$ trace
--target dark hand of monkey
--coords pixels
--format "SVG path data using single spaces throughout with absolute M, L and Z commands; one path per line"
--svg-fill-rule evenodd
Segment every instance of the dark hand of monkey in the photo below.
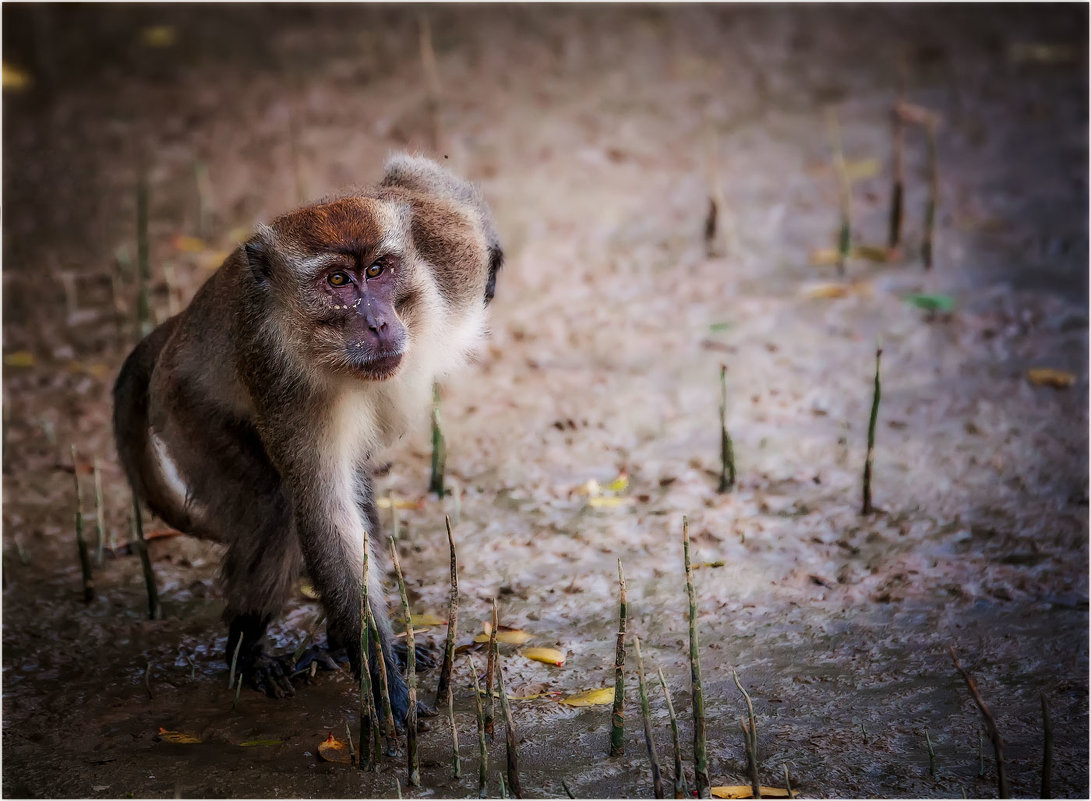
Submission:
M 172 527 L 227 545 L 222 574 L 229 628 L 228 663 L 241 640 L 236 672 L 272 696 L 291 695 L 292 664 L 263 652 L 264 630 L 295 590 L 300 570 L 305 567 L 325 607 L 330 645 L 345 644 L 355 673 L 359 672 L 360 595 L 365 533 L 370 546 L 369 599 L 384 651 L 390 697 L 396 721 L 406 717 L 408 698 L 381 588 L 385 542 L 372 496 L 373 458 L 428 408 L 434 380 L 466 359 L 484 334 L 485 314 L 503 259 L 489 211 L 476 189 L 427 159 L 397 156 L 388 162 L 383 180 L 372 190 L 331 198 L 284 215 L 261 227 L 222 264 L 183 312 L 157 328 L 128 357 L 115 386 L 114 430 L 123 466 L 137 497 Z M 310 658 L 328 667 L 336 660 L 316 653 Z M 418 650 L 420 667 L 436 660 Z

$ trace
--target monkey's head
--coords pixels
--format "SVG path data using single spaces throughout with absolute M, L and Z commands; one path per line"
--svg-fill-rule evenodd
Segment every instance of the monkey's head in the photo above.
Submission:
M 244 248 L 255 288 L 275 309 L 277 337 L 305 363 L 329 373 L 379 382 L 396 376 L 408 359 L 438 373 L 464 354 L 483 331 L 484 308 L 491 299 L 502 258 L 485 206 L 471 187 L 428 160 L 402 156 L 389 162 L 384 183 L 374 192 L 335 198 L 287 214 L 260 228 Z

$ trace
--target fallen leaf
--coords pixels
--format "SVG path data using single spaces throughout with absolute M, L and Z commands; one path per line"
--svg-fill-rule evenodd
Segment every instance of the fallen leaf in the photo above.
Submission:
M 230 254 L 230 251 L 216 250 L 206 250 L 197 254 L 197 262 L 199 266 L 205 269 L 216 269 L 225 261 Z
M 247 747 L 276 746 L 283 744 L 284 740 L 274 739 L 253 739 L 255 740 L 250 740 L 239 743 L 240 746 Z
M 731 322 L 717 322 L 719 323 L 714 323 L 709 326 L 709 331 L 713 333 L 725 332 L 729 330 L 731 326 Z
M 1022 42 L 1010 44 L 1008 51 L 1008 58 L 1015 63 L 1028 63 L 1055 64 L 1079 61 L 1081 54 L 1080 48 L 1067 44 L 1031 43 Z
M 411 614 L 411 623 L 414 629 L 424 627 L 446 625 L 447 620 L 435 614 L 427 613 Z
M 16 351 L 5 355 L 3 361 L 5 366 L 16 367 L 31 367 L 35 365 L 36 361 L 34 354 L 28 351 Z
M 179 251 L 191 253 L 198 253 L 208 250 L 208 246 L 205 241 L 197 237 L 178 234 L 172 241 L 172 246 Z
M 845 174 L 850 181 L 864 180 L 873 177 L 878 174 L 881 168 L 880 159 L 872 157 L 858 160 L 847 160 L 844 165 Z
M 2 65 L 2 88 L 19 91 L 29 87 L 31 80 L 29 73 L 15 66 L 4 63 Z
M 412 500 L 394 497 L 393 500 L 393 506 L 397 509 L 411 509 L 418 510 L 423 508 L 424 504 L 422 500 Z M 389 510 L 392 505 L 392 500 L 388 497 L 376 499 L 377 508 Z
M 592 497 L 588 499 L 588 505 L 594 508 L 612 508 L 621 506 L 627 503 L 630 499 L 617 496 L 607 496 L 603 497 Z
M 202 742 L 199 738 L 193 735 L 177 731 L 171 731 L 160 727 L 157 734 L 158 739 L 175 744 L 193 744 Z
M 341 741 L 337 740 L 331 732 L 326 740 L 318 746 L 318 750 L 319 756 L 326 761 L 340 763 L 351 764 L 350 756 L 347 744 Z
M 738 799 L 753 798 L 752 787 L 748 785 L 711 786 L 710 791 L 712 797 L 730 799 Z M 785 798 L 794 797 L 798 794 L 782 788 L 759 786 L 759 790 L 762 798 Z
M 175 31 L 172 26 L 164 25 L 146 27 L 140 31 L 140 39 L 143 44 L 149 47 L 160 48 L 171 47 L 175 42 Z
M 497 642 L 513 645 L 522 645 L 531 639 L 533 635 L 523 630 L 509 628 L 501 625 L 497 630 L 496 637 Z M 491 623 L 486 623 L 484 632 L 477 635 L 474 639 L 474 643 L 486 643 L 490 641 L 491 627 Z
M 693 570 L 704 568 L 715 568 L 722 567 L 727 563 L 723 560 L 715 560 L 717 561 L 712 561 L 700 563 L 693 566 Z
M 1048 386 L 1056 388 L 1066 388 L 1071 386 L 1075 383 L 1076 377 L 1074 373 L 1068 371 L 1051 368 L 1034 368 L 1027 371 L 1028 380 L 1037 385 Z
M 537 661 L 556 666 L 563 666 L 565 663 L 565 654 L 559 650 L 552 648 L 533 647 L 524 649 L 520 653 L 525 657 L 532 660 Z
M 109 367 L 102 363 L 87 364 L 79 361 L 71 361 L 66 365 L 66 369 L 70 372 L 76 374 L 84 373 L 100 379 L 105 377 L 109 372 Z
M 605 488 L 609 491 L 617 493 L 625 491 L 629 485 L 629 481 L 627 472 L 623 471 Z
M 819 248 L 811 251 L 809 255 L 809 261 L 812 266 L 827 266 L 837 264 L 839 256 L 839 251 L 834 248 Z
M 887 263 L 890 259 L 890 251 L 887 247 L 876 245 L 861 244 L 852 247 L 852 256 L 861 259 L 878 263 Z
M 801 292 L 805 297 L 819 299 L 842 298 L 858 295 L 870 295 L 872 288 L 870 282 L 839 283 L 825 283 L 811 284 L 802 288 Z
M 614 686 L 590 690 L 560 699 L 560 703 L 568 706 L 577 707 L 581 707 L 597 705 L 604 705 L 613 703 L 615 691 Z
M 955 305 L 954 300 L 951 296 L 939 294 L 909 294 L 902 299 L 909 304 L 928 311 L 941 311 L 948 312 L 953 311 Z
M 601 495 L 602 489 L 598 481 L 594 479 L 590 479 L 584 484 L 579 487 L 574 491 L 578 494 L 584 494 L 593 497 Z

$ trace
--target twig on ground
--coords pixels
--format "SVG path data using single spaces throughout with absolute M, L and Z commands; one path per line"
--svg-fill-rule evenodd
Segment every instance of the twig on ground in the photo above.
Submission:
M 948 649 L 956 670 L 960 673 L 981 713 L 984 720 L 989 737 L 993 744 L 997 770 L 998 792 L 999 798 L 1010 798 L 1010 790 L 1006 774 L 1003 750 L 1003 742 L 999 730 L 991 713 L 982 698 L 971 674 L 962 666 L 952 645 Z
M 875 439 L 875 432 L 881 395 L 881 384 L 880 371 L 882 350 L 881 342 L 876 349 L 873 397 L 869 420 L 867 440 L 867 450 L 862 482 L 862 503 L 861 514 L 866 515 L 872 514 L 874 510 L 872 502 L 872 490 L 871 485 L 873 466 Z
M 97 532 L 96 563 L 100 568 L 104 563 L 104 555 L 106 535 L 105 516 L 100 467 L 97 456 L 93 460 L 93 481 L 96 504 L 96 526 Z
M 626 588 L 621 558 L 618 562 L 619 590 L 619 622 L 615 653 L 615 690 L 612 709 L 609 753 L 611 757 L 623 755 L 624 751 L 624 675 L 626 620 Z
M 719 487 L 718 491 L 722 493 L 730 490 L 734 487 L 736 479 L 736 471 L 732 440 L 726 425 L 727 399 L 727 388 L 726 377 L 727 367 L 724 363 L 720 366 L 720 383 L 721 397 L 719 409 L 721 436 L 721 470 Z
M 658 674 L 667 704 L 672 732 L 672 737 L 674 753 L 674 798 L 689 798 L 689 793 L 683 766 L 678 725 L 676 716 L 671 697 L 661 668 L 658 668 Z
M 452 688 L 450 683 L 453 664 L 459 605 L 459 595 L 457 571 L 457 559 L 450 518 L 445 517 L 450 556 L 450 576 L 451 586 L 446 640 L 443 659 L 434 704 L 437 708 L 443 701 L 451 705 Z
M 360 699 L 360 758 L 357 766 L 362 770 L 369 768 L 376 769 L 381 758 L 382 747 L 379 733 L 380 723 L 375 702 L 370 666 L 369 645 L 369 629 L 367 615 L 369 603 L 370 534 L 365 526 L 363 537 L 360 600 L 360 634 L 359 639 L 360 683 L 359 687 Z
M 467 651 L 467 657 L 470 663 L 473 680 L 478 733 L 479 757 L 479 797 L 485 798 L 487 794 L 487 781 L 488 751 L 486 741 L 485 725 L 481 695 L 481 691 L 475 664 L 471 653 Z
M 441 394 L 438 383 L 433 383 L 432 431 L 432 450 L 431 473 L 429 491 L 435 493 L 441 500 L 444 496 L 444 483 L 446 459 L 446 445 L 442 427 L 440 411 Z
M 929 759 L 929 775 L 934 781 L 936 778 L 936 757 L 934 747 L 931 741 L 928 729 L 925 729 L 924 731 Z
M 710 798 L 710 783 L 707 760 L 706 728 L 699 654 L 697 622 L 697 603 L 693 583 L 689 549 L 688 519 L 683 515 L 683 539 L 684 563 L 689 609 L 689 653 L 691 676 L 693 716 L 694 766 L 698 797 L 703 798 Z
M 415 666 L 415 643 L 411 612 L 404 578 L 400 565 L 396 544 L 391 537 L 390 544 L 392 558 L 400 592 L 406 628 L 406 646 L 407 652 L 406 667 L 408 694 L 408 711 L 406 723 L 408 785 L 415 787 L 420 787 L 419 755 L 417 745 L 417 682 Z
M 83 532 L 82 494 L 79 481 L 79 472 L 76 447 L 72 444 L 71 451 L 76 500 L 75 521 L 75 529 L 82 579 L 84 603 L 91 603 L 94 598 L 94 588 L 89 551 Z
M 494 700 L 493 693 L 496 645 L 496 641 L 498 626 L 498 611 L 496 599 L 492 599 L 492 623 L 488 648 L 485 682 L 486 699 L 485 710 L 485 727 L 487 739 L 491 742 L 494 736 Z
M 741 684 L 736 671 L 732 670 L 732 676 L 735 684 L 744 697 L 747 709 L 749 723 L 742 723 L 742 728 L 744 735 L 744 742 L 751 782 L 753 798 L 760 798 L 760 785 L 756 725 L 756 720 L 751 698 Z
M 652 734 L 650 715 L 639 637 L 634 636 L 634 644 L 637 660 L 638 685 L 646 746 L 648 753 L 651 768 L 653 783 L 653 791 L 655 798 L 660 799 L 665 797 L 660 765 L 658 759 Z
M 838 275 L 845 275 L 845 265 L 851 251 L 851 218 L 851 184 L 844 157 L 840 127 L 836 111 L 830 108 L 827 117 L 833 155 L 833 165 L 838 184 L 839 213 L 840 217 L 837 256 Z
M 1047 700 L 1044 691 L 1040 696 L 1043 721 L 1043 756 L 1041 780 L 1040 797 L 1044 799 L 1052 798 L 1053 735 L 1053 729 Z
M 523 794 L 519 772 L 517 748 L 517 737 L 511 712 L 506 692 L 502 666 L 500 660 L 498 644 L 494 644 L 497 686 L 503 715 L 505 719 L 506 727 L 507 777 L 512 795 L 516 798 L 522 798 Z

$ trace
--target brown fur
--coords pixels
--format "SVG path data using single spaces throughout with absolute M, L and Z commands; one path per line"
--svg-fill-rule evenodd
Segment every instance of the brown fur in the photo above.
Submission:
M 372 496 L 370 462 L 375 451 L 403 432 L 417 406 L 425 407 L 433 379 L 463 358 L 481 332 L 484 311 L 502 257 L 487 207 L 473 188 L 428 160 L 403 156 L 390 160 L 380 188 L 332 198 L 276 218 L 235 251 L 197 293 L 190 305 L 139 344 L 124 365 L 115 387 L 115 432 L 122 461 L 136 495 L 173 527 L 227 544 L 223 570 L 230 653 L 242 638 L 242 671 L 273 695 L 291 692 L 282 664 L 262 653 L 264 628 L 285 602 L 304 563 L 326 606 L 331 644 L 357 643 L 360 627 L 358 600 L 365 529 L 375 554 L 386 553 Z M 386 644 L 391 636 L 380 592 L 370 593 Z M 392 669 L 394 703 L 405 715 L 405 687 Z M 331 284 L 334 271 L 352 277 L 350 284 Z M 377 277 L 364 275 L 371 266 L 382 267 Z M 354 666 L 359 667 L 358 653 L 349 647 Z

